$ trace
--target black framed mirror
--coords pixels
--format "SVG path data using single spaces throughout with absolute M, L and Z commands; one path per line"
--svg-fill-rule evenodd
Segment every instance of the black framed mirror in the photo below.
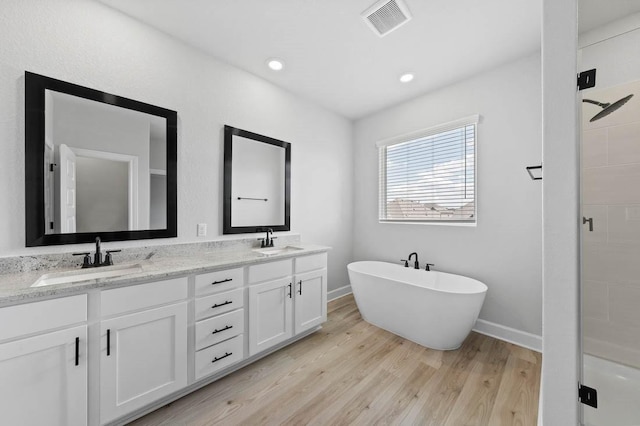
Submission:
M 177 112 L 156 106 L 25 71 L 25 177 L 26 247 L 91 242 L 99 235 L 103 241 L 115 241 L 177 237 Z
M 259 232 L 270 227 L 274 231 L 290 231 L 291 144 L 283 141 L 226 125 L 224 129 L 224 147 L 223 234 L 230 234 Z

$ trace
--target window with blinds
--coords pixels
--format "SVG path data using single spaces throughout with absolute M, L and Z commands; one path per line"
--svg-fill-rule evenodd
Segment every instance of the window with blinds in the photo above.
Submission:
M 413 134 L 378 143 L 379 153 L 380 203 L 379 210 L 379 221 L 384 222 L 429 222 L 476 223 L 475 175 L 476 129 L 479 116 L 473 116 Z

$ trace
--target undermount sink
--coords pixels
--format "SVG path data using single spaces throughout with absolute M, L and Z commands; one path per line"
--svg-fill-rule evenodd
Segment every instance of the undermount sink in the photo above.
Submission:
M 284 247 L 275 247 L 265 248 L 253 249 L 253 251 L 262 255 L 268 256 L 280 254 L 293 253 L 304 249 L 300 247 L 290 246 L 286 246 Z
M 141 264 L 134 264 L 132 265 L 122 265 L 101 267 L 94 269 L 83 269 L 65 272 L 44 274 L 30 286 L 32 287 L 38 287 L 59 284 L 65 284 L 82 281 L 104 278 L 115 277 L 143 272 Z

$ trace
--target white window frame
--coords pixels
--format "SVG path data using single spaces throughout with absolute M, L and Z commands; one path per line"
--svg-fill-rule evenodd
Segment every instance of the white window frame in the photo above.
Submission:
M 479 114 L 475 114 L 470 116 L 424 129 L 382 140 L 376 143 L 378 154 L 379 169 L 378 174 L 379 183 L 378 214 L 379 223 L 408 224 L 440 225 L 451 226 L 477 226 L 478 197 L 477 186 L 477 175 L 478 125 L 481 118 Z M 388 219 L 386 210 L 387 208 L 386 195 L 387 197 L 386 181 L 387 165 L 386 148 L 399 144 L 421 139 L 441 133 L 465 127 L 470 125 L 474 125 L 474 211 L 472 220 L 455 219 L 447 220 L 426 219 L 422 220 L 413 218 L 404 220 L 400 219 Z

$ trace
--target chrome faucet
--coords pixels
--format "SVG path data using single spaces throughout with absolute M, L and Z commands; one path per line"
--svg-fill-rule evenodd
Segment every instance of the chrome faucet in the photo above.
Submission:
M 273 232 L 273 228 L 267 228 L 266 231 L 266 238 L 260 238 L 257 240 L 261 241 L 261 248 L 272 247 L 274 247 L 274 241 L 272 241 L 278 238 L 276 237 L 270 237 L 270 233 L 272 236 Z M 263 230 L 265 229 L 260 229 Z
M 80 255 L 84 256 L 82 268 L 96 267 L 113 265 L 112 253 L 121 251 L 120 249 L 114 250 L 107 250 L 104 262 L 102 261 L 101 242 L 100 237 L 96 237 L 95 242 L 96 246 L 93 263 L 90 256 L 90 252 L 85 252 L 73 253 L 74 256 Z

